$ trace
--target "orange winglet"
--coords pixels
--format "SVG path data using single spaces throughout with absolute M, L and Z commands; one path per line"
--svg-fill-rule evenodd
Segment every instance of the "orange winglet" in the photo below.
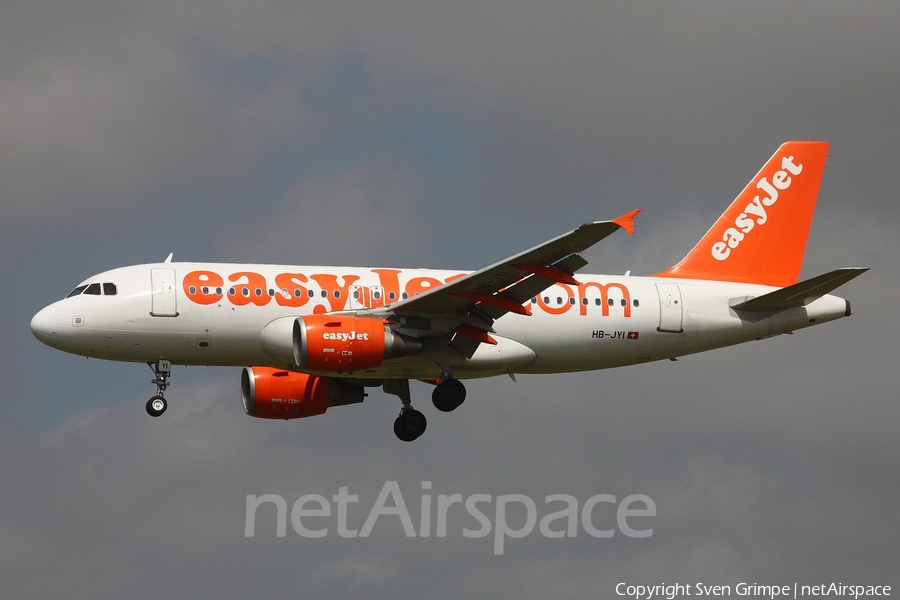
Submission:
M 627 233 L 632 234 L 634 233 L 634 219 L 641 211 L 641 209 L 637 209 L 633 211 L 611 220 L 611 222 L 626 230 Z
M 514 268 L 529 272 L 558 283 L 565 283 L 576 286 L 580 283 L 569 273 L 557 268 L 537 265 L 510 265 Z
M 530 307 L 524 306 L 510 299 L 501 296 L 481 293 L 451 293 L 450 295 L 457 297 L 487 304 L 521 315 L 530 316 Z
M 466 323 L 463 323 L 453 329 L 454 332 L 477 341 L 493 345 L 497 345 L 497 341 L 485 331 Z

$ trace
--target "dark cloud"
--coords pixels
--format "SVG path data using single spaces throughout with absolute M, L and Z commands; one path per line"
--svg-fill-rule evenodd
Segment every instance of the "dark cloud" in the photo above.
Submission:
M 286 192 L 281 205 L 259 214 L 255 210 L 239 223 L 219 233 L 217 240 L 218 254 L 247 262 L 275 262 L 283 264 L 324 264 L 347 265 L 361 261 L 370 266 L 397 265 L 410 260 L 405 251 L 409 244 L 420 245 L 427 226 L 424 212 L 413 189 L 416 184 L 415 177 L 388 160 L 378 164 L 368 164 L 359 168 L 349 167 L 336 174 L 322 173 L 305 179 Z M 403 231 L 402 239 L 386 232 Z
M 7 595 L 37 597 L 296 596 L 559 597 L 612 596 L 616 582 L 813 583 L 836 581 L 896 585 L 898 463 L 894 298 L 900 286 L 896 167 L 899 10 L 890 2 L 766 2 L 735 6 L 706 2 L 486 6 L 480 3 L 334 2 L 318 5 L 277 2 L 80 3 L 76 9 L 48 0 L 9 7 L 0 23 L 0 270 L 7 285 L 0 328 L 5 353 L 0 519 L 0 567 Z M 390 427 L 400 403 L 375 390 L 365 403 L 299 422 L 263 422 L 242 415 L 236 370 L 177 369 L 165 418 L 146 418 L 142 405 L 152 390 L 146 366 L 93 362 L 53 352 L 30 337 L 28 318 L 94 271 L 164 258 L 302 263 L 388 264 L 474 269 L 584 223 L 643 207 L 634 237 L 618 233 L 587 253 L 593 272 L 655 273 L 680 259 L 781 142 L 791 138 L 828 139 L 832 145 L 803 271 L 810 276 L 841 266 L 873 267 L 840 291 L 853 302 L 853 317 L 792 335 L 662 363 L 603 372 L 472 381 L 466 405 L 447 416 L 430 409 L 428 386 L 414 383 L 415 403 L 429 415 L 428 433 L 412 445 L 396 441 Z M 303 494 L 333 495 L 346 485 L 363 500 L 350 517 L 359 528 L 385 481 L 397 481 L 416 520 L 424 481 L 432 481 L 434 494 L 527 494 L 541 505 L 546 495 L 646 494 L 656 502 L 652 538 L 546 538 L 535 532 L 494 556 L 492 538 L 468 539 L 459 531 L 476 523 L 452 512 L 448 538 L 407 539 L 397 519 L 385 518 L 367 539 L 275 537 L 273 514 L 260 512 L 257 537 L 244 538 L 246 495 L 279 494 L 291 504 Z

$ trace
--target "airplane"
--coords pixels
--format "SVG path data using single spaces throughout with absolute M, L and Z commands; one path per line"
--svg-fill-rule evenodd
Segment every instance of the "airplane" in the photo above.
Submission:
M 171 253 L 164 262 L 118 268 L 87 278 L 63 299 L 40 310 L 31 321 L 31 331 L 44 345 L 89 358 L 148 363 L 158 392 L 145 404 L 148 414 L 157 418 L 165 412 L 172 365 L 242 366 L 240 386 L 244 410 L 250 416 L 267 419 L 294 419 L 323 414 L 328 408 L 362 402 L 370 386 L 400 398 L 403 407 L 394 423 L 395 436 L 409 443 L 426 431 L 426 417 L 411 405 L 409 379 L 435 384 L 431 398 L 437 411 L 455 411 L 467 397 L 463 379 L 507 375 L 576 372 L 648 363 L 775 336 L 851 315 L 850 303 L 829 293 L 868 269 L 842 268 L 800 282 L 799 275 L 829 146 L 828 142 L 792 141 L 783 144 L 681 262 L 652 276 L 578 274 L 587 262 L 579 253 L 621 229 L 633 234 L 637 210 L 608 221 L 592 222 L 477 271 L 173 262 Z

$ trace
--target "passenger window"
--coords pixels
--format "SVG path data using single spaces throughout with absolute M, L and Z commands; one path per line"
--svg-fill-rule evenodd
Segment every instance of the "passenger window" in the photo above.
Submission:
M 68 298 L 79 295 L 87 288 L 87 285 L 83 285 L 78 287 L 77 287 L 71 292 L 65 297 Z
M 84 294 L 89 295 L 101 295 L 101 287 L 99 283 L 92 283 L 85 289 Z
M 117 286 L 113 283 L 103 283 L 103 294 L 105 295 L 112 296 L 117 294 Z

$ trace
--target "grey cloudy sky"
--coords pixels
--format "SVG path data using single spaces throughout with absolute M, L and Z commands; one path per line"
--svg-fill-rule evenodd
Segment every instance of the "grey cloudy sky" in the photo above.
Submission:
M 0 584 L 4 597 L 386 597 L 613 597 L 615 583 L 863 583 L 896 585 L 900 456 L 895 307 L 900 284 L 897 188 L 900 90 L 900 9 L 895 2 L 632 2 L 478 3 L 217 1 L 82 2 L 36 1 L 6 6 L 0 28 L 0 274 L 6 283 L 1 324 L 4 400 L 0 405 Z M 429 419 L 428 432 L 414 444 L 399 443 L 390 430 L 400 403 L 374 389 L 364 404 L 284 424 L 247 418 L 240 406 L 238 369 L 176 369 L 164 418 L 147 418 L 143 404 L 153 391 L 147 366 L 91 361 L 53 351 L 30 337 L 29 317 L 93 273 L 128 264 L 175 259 L 477 268 L 582 224 L 642 207 L 635 236 L 615 235 L 587 253 L 591 272 L 653 273 L 678 261 L 780 144 L 787 139 L 823 139 L 832 143 L 803 272 L 808 277 L 845 265 L 873 268 L 840 291 L 853 302 L 854 317 L 797 334 L 658 364 L 602 372 L 471 381 L 468 402 L 452 415 L 434 414 L 425 384 L 412 390 Z M 528 494 L 544 516 L 543 497 L 646 494 L 657 503 L 650 539 L 545 538 L 536 531 L 494 556 L 491 538 L 464 538 L 465 512 L 451 517 L 448 538 L 407 539 L 397 518 L 383 517 L 368 539 L 276 537 L 273 513 L 260 513 L 256 538 L 244 537 L 246 495 L 281 494 L 290 504 L 304 494 L 331 496 L 345 485 L 362 500 L 349 519 L 359 529 L 385 481 L 397 480 L 416 523 L 423 481 L 432 481 L 432 494 Z M 614 523 L 614 514 L 597 509 L 598 525 Z

